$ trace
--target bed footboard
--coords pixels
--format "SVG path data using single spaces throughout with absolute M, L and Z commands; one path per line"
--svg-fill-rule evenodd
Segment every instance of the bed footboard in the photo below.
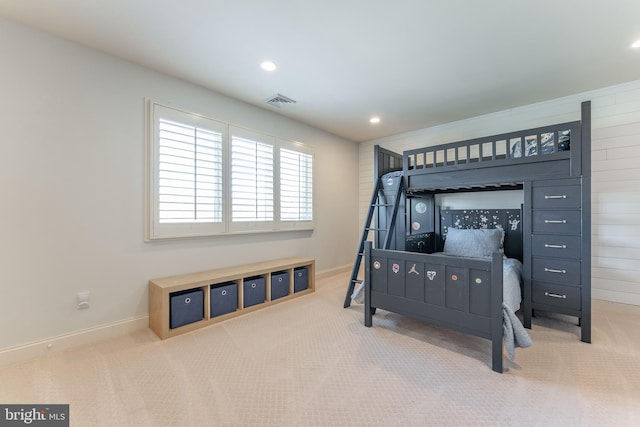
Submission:
M 364 308 L 365 326 L 372 326 L 374 312 L 378 308 L 458 331 L 488 339 L 492 341 L 492 370 L 502 373 L 503 318 L 502 305 L 503 298 L 502 253 L 495 252 L 490 260 L 474 258 L 453 257 L 440 254 L 426 254 L 398 251 L 373 249 L 370 241 L 365 246 L 365 301 Z

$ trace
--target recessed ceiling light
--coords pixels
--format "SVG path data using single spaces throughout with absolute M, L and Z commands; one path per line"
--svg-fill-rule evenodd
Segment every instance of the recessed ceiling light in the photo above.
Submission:
M 640 48 L 640 40 L 638 40 L 634 42 L 631 46 L 633 48 Z
M 380 122 L 380 118 L 376 116 L 372 117 L 371 117 L 369 121 L 371 122 L 369 123 L 376 124 Z
M 273 71 L 277 68 L 274 62 L 270 61 L 265 61 L 261 63 L 260 66 L 264 71 Z

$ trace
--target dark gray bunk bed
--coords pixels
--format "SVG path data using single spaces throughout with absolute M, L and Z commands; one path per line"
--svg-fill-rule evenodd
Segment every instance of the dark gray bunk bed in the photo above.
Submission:
M 356 273 L 363 258 L 365 273 L 365 326 L 372 326 L 372 316 L 378 308 L 492 340 L 492 369 L 502 373 L 503 327 L 502 253 L 496 253 L 486 259 L 447 256 L 436 252 L 442 250 L 447 227 L 451 227 L 450 212 L 443 214 L 435 204 L 435 195 L 441 193 L 522 189 L 524 198 L 519 220 L 521 228 L 519 232 L 505 239 L 505 254 L 521 260 L 523 268 L 522 303 L 524 326 L 530 328 L 534 310 L 553 312 L 577 317 L 581 330 L 581 341 L 591 342 L 591 309 L 590 168 L 591 132 L 590 101 L 581 104 L 581 120 L 407 151 L 402 156 L 377 147 L 374 167 L 378 177 L 345 303 L 348 307 Z M 375 232 L 375 248 L 365 239 L 369 232 Z M 509 224 L 503 221 L 498 227 L 505 229 Z M 456 224 L 460 228 L 470 228 L 469 224 Z M 369 228 L 372 216 L 376 227 Z M 430 280 L 428 276 L 439 277 L 443 280 Z M 402 170 L 397 169 L 401 158 Z

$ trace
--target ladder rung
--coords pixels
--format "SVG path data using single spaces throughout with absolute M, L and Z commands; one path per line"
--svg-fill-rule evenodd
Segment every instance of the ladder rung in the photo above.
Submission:
M 362 234 L 360 244 L 352 272 L 348 290 L 345 297 L 344 308 L 350 307 L 352 294 L 356 283 L 363 283 L 363 280 L 356 278 L 364 253 L 364 243 L 369 232 L 374 231 L 380 231 L 388 233 L 384 245 L 385 249 L 389 248 L 391 242 L 390 238 L 393 234 L 393 231 L 398 213 L 398 208 L 403 192 L 406 193 L 404 178 L 401 177 L 399 186 L 397 190 L 394 203 L 380 203 L 384 199 L 380 196 L 379 192 L 383 184 L 380 178 L 376 181 L 374 192 L 370 200 L 370 206 L 367 215 L 366 226 Z M 368 227 L 371 223 L 375 207 L 393 207 L 392 212 L 393 216 L 390 224 L 388 224 L 389 228 L 384 228 Z

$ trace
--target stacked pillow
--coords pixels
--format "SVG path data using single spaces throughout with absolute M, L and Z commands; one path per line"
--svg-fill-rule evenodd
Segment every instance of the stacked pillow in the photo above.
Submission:
M 504 230 L 500 229 L 463 229 L 449 228 L 447 234 L 443 252 L 450 255 L 469 257 L 490 257 L 494 251 L 503 251 L 504 234 Z

